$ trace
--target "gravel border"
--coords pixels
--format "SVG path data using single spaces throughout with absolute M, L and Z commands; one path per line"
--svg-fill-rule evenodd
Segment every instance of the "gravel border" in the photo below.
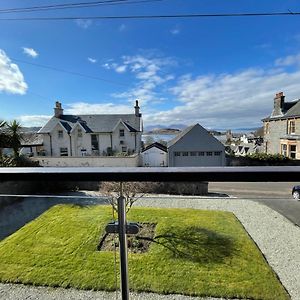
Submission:
M 270 265 L 277 274 L 280 280 L 287 290 L 293 300 L 300 300 L 300 228 L 293 224 L 281 215 L 268 207 L 254 201 L 228 198 L 218 199 L 214 198 L 204 199 L 201 197 L 181 197 L 159 196 L 147 196 L 139 200 L 135 205 L 147 207 L 186 208 L 217 210 L 229 211 L 234 213 L 240 221 L 261 250 Z M 50 300 L 59 299 L 68 299 L 77 300 L 86 299 L 90 300 L 103 299 L 111 300 L 116 299 L 116 293 L 111 293 L 95 291 L 83 291 L 72 289 L 38 287 L 10 284 L 0 284 L 0 299 L 6 300 L 41 299 Z M 150 293 L 141 293 L 139 294 L 131 293 L 130 299 L 135 300 L 140 300 L 145 299 L 154 300 L 191 300 L 204 300 L 204 298 L 192 297 L 188 297 L 180 295 L 161 295 Z M 223 300 L 220 298 L 205 298 L 205 300 Z

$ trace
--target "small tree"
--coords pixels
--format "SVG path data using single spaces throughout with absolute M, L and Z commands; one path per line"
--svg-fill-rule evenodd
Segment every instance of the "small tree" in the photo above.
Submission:
M 100 191 L 105 195 L 108 197 L 109 201 L 113 208 L 116 213 L 118 211 L 117 202 L 118 198 L 121 196 L 125 197 L 126 211 L 127 213 L 131 208 L 135 202 L 143 196 L 144 184 L 140 182 L 102 182 L 100 187 Z
M 11 148 L 13 149 L 15 158 L 19 157 L 19 150 L 21 146 L 21 142 L 22 138 L 21 133 L 21 127 L 20 123 L 15 120 L 13 120 L 13 121 L 7 124 L 8 134 L 8 141 Z

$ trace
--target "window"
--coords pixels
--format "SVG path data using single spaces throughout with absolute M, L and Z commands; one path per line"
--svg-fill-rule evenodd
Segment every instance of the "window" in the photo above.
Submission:
M 286 157 L 287 155 L 287 144 L 281 144 L 281 154 Z
M 63 130 L 58 130 L 58 138 L 63 138 Z
M 270 130 L 268 121 L 265 125 L 265 134 L 269 134 Z
M 193 151 L 194 152 L 190 152 L 190 156 L 197 156 L 197 152 Z
M 289 145 L 289 157 L 293 159 L 296 159 L 296 145 Z
M 221 151 L 215 151 L 214 154 L 216 156 L 221 156 Z
M 78 129 L 77 131 L 77 135 L 78 137 L 82 137 L 82 129 Z
M 181 152 L 174 152 L 174 156 L 181 156 Z
M 91 135 L 91 140 L 92 150 L 99 150 L 99 146 L 98 137 L 97 135 Z
M 213 154 L 213 152 L 206 152 L 207 157 L 208 156 L 212 156 Z
M 125 135 L 124 129 L 120 129 L 119 131 L 119 135 L 120 137 L 124 137 Z
M 68 156 L 68 148 L 60 148 L 60 156 Z
M 288 123 L 288 134 L 294 134 L 295 132 L 295 120 L 289 120 Z
M 122 146 L 122 152 L 127 152 L 127 147 L 126 146 Z
M 205 154 L 205 152 L 201 151 L 199 152 L 198 153 L 199 156 L 204 156 Z
M 122 140 L 120 140 L 120 145 L 123 145 L 124 143 L 124 141 Z
M 189 152 L 185 152 L 187 151 L 183 152 L 182 151 L 182 156 L 188 156 L 189 154 Z

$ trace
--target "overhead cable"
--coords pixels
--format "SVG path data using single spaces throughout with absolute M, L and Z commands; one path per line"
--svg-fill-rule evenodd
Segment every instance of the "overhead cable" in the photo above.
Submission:
M 109 0 L 105 1 L 101 1 L 85 2 L 75 3 L 55 4 L 51 5 L 37 6 L 14 8 L 0 9 L 0 13 L 2 14 L 7 13 L 26 13 L 30 12 L 47 11 L 52 10 L 67 9 L 82 8 L 100 6 L 118 5 L 131 4 L 147 3 L 165 1 L 163 0 Z
M 9 58 L 13 61 L 14 61 L 30 65 L 35 66 L 42 68 L 51 70 L 65 73 L 78 76 L 96 80 L 105 82 L 121 86 L 129 87 L 129 85 L 119 82 L 114 81 L 107 79 L 95 76 L 85 74 L 77 72 L 67 70 L 55 67 L 45 65 L 29 62 L 22 60 L 14 58 Z
M 290 12 L 274 12 L 252 13 L 231 13 L 209 14 L 186 14 L 164 15 L 137 15 L 103 16 L 77 16 L 55 17 L 36 17 L 18 18 L 20 17 L 12 18 L 0 18 L 0 21 L 49 21 L 72 20 L 103 20 L 108 19 L 112 20 L 117 19 L 153 19 L 186 18 L 203 18 L 236 17 L 251 17 L 286 16 L 299 16 L 300 12 L 294 12 L 288 11 Z

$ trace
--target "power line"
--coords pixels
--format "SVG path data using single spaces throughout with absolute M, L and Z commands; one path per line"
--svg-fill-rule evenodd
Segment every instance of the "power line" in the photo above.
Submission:
M 47 69 L 54 71 L 61 72 L 77 76 L 83 77 L 100 81 L 121 86 L 130 87 L 129 85 L 118 82 L 95 76 L 85 74 L 77 72 L 67 70 L 55 67 L 45 65 L 34 63 L 29 62 L 14 58 L 11 58 L 12 61 L 14 61 L 30 65 L 42 68 Z
M 100 1 L 86 2 L 74 3 L 56 4 L 52 5 L 40 6 L 36 6 L 17 8 L 0 9 L 0 13 L 18 13 L 44 11 L 54 10 L 65 9 L 84 8 L 88 7 L 101 6 L 115 5 L 134 4 L 143 3 L 156 2 L 165 1 L 163 0 L 110 0 L 102 1 L 104 0 Z
M 290 12 L 275 12 L 253 13 L 231 13 L 209 14 L 187 14 L 165 15 L 135 15 L 113 16 L 77 16 L 71 17 L 73 16 L 67 17 L 39 17 L 17 18 L 0 18 L 0 21 L 47 21 L 70 20 L 99 20 L 112 19 L 110 20 L 119 19 L 158 19 L 181 18 L 207 18 L 230 17 L 256 17 L 279 16 L 296 16 L 300 15 L 300 12 L 294 12 L 288 11 Z

